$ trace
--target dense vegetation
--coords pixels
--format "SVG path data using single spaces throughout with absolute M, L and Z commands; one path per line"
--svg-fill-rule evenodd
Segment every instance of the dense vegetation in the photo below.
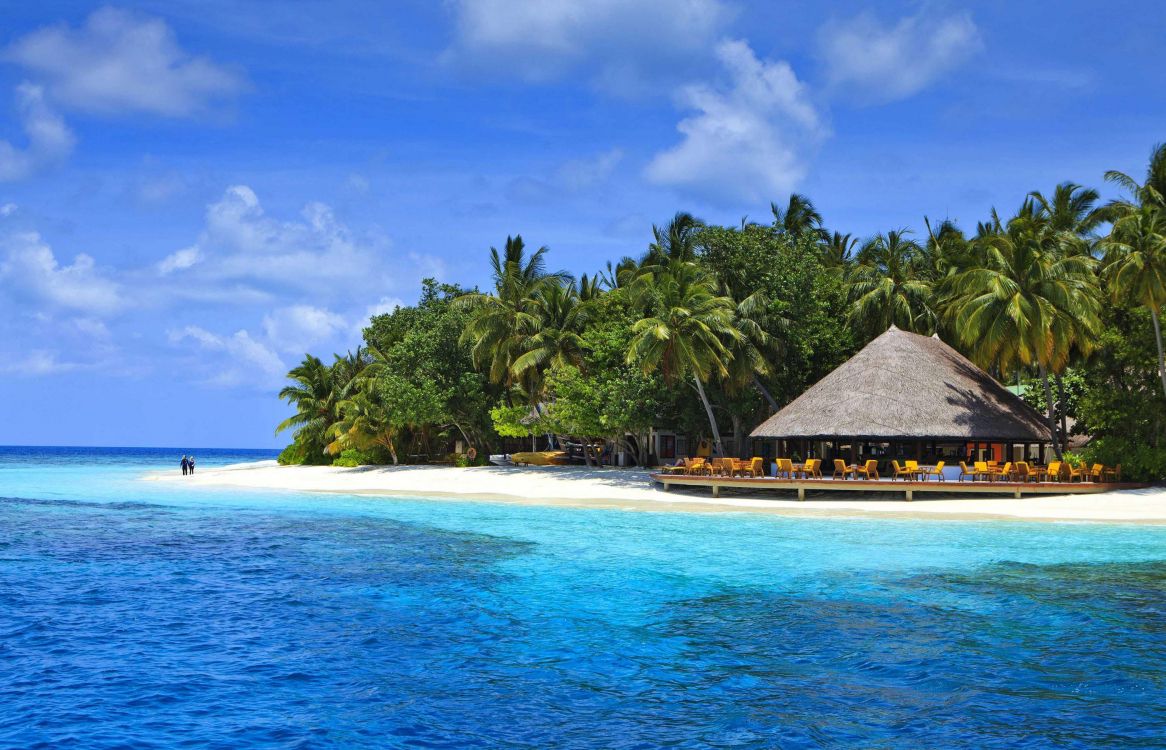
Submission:
M 364 333 L 364 346 L 327 364 L 310 354 L 289 375 L 292 383 L 279 394 L 295 406 L 295 414 L 278 427 L 296 431 L 281 459 L 289 463 L 375 463 L 471 459 L 449 453 L 456 440 L 483 460 L 504 439 L 543 434 L 583 444 L 588 463 L 599 443 L 622 446 L 641 463 L 649 461 L 644 437 L 652 425 L 712 439 L 716 453 L 744 453 L 749 430 L 891 325 L 924 334 L 936 333 L 1003 381 L 1022 383 L 1024 396 L 1045 415 L 1059 455 L 1073 432 L 1093 436 L 1086 458 L 1124 464 L 1129 476 L 1166 478 L 1166 374 L 1160 320 L 1166 285 L 1166 146 L 1155 147 L 1144 182 L 1114 171 L 1104 176 L 1123 191 L 1123 197 L 1101 205 L 1097 191 L 1070 183 L 1027 195 L 1014 215 L 1004 220 L 996 211 L 969 234 L 950 221 L 882 233 L 862 241 L 828 229 L 808 198 L 793 194 L 785 206 L 774 205 L 772 223 L 714 227 L 682 212 L 660 228 L 641 257 L 626 257 L 591 276 L 547 270 L 547 247 L 529 251 L 519 235 L 490 252 L 493 288 L 468 290 L 425 280 L 419 304 L 372 318 Z

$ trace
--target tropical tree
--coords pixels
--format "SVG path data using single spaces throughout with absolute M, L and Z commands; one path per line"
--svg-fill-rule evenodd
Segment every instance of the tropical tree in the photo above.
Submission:
M 547 272 L 545 258 L 548 248 L 542 247 L 527 257 L 521 235 L 508 237 L 502 254 L 493 246 L 490 253 L 494 292 L 490 294 L 476 292 L 464 295 L 456 301 L 460 306 L 473 310 L 461 341 L 470 344 L 474 362 L 487 371 L 491 381 L 508 386 L 513 385 L 515 376 L 514 364 L 524 352 L 529 337 L 538 331 L 538 298 L 550 288 L 568 283 L 570 276 L 564 272 Z
M 528 336 L 521 346 L 522 353 L 512 363 L 511 372 L 514 377 L 530 385 L 532 391 L 541 390 L 541 376 L 549 366 L 580 365 L 583 357 L 582 332 L 587 321 L 589 305 L 583 301 L 574 285 L 548 284 L 539 289 L 532 299 Z M 587 288 L 586 277 L 583 287 Z
M 858 243 L 858 239 L 849 234 L 843 234 L 836 231 L 829 237 L 823 239 L 821 256 L 823 265 L 829 268 L 843 268 L 850 262 L 855 247 Z
M 806 233 L 818 235 L 822 232 L 822 217 L 809 198 L 802 194 L 794 193 L 789 196 L 787 205 L 784 209 L 776 203 L 771 203 L 771 211 L 774 217 L 774 226 L 780 231 L 794 236 Z
M 950 279 L 951 302 L 949 309 L 963 346 L 980 365 L 1007 372 L 1017 365 L 1037 366 L 1046 396 L 1048 426 L 1057 456 L 1061 455 L 1049 376 L 1050 371 L 1060 372 L 1067 363 L 1073 346 L 1088 350 L 1100 327 L 1100 309 L 1094 260 L 1091 256 L 1065 254 L 1049 244 L 1034 211 L 1024 209 L 998 233 L 988 233 L 982 238 L 984 265 L 967 269 Z
M 694 259 L 697 245 L 697 237 L 704 223 L 687 212 L 679 212 L 663 227 L 652 225 L 653 240 L 641 261 L 641 265 L 663 265 L 673 260 L 690 261 Z
M 1163 305 L 1166 301 L 1166 213 L 1148 202 L 1116 212 L 1110 233 L 1100 244 L 1105 252 L 1103 276 L 1115 303 L 1126 299 L 1150 309 L 1157 352 L 1159 378 L 1166 395 L 1166 357 L 1164 353 L 1160 318 Z
M 869 240 L 860 249 L 849 277 L 849 295 L 852 303 L 851 320 L 857 328 L 872 336 L 881 333 L 893 325 L 905 330 L 924 333 L 933 331 L 935 314 L 931 306 L 932 282 L 920 272 L 920 260 L 923 251 L 919 244 L 908 238 L 909 230 L 900 229 L 880 234 Z
M 719 429 L 704 386 L 712 377 L 727 377 L 731 352 L 725 342 L 736 342 L 742 335 L 734 325 L 734 305 L 731 298 L 718 294 L 715 280 L 695 263 L 675 259 L 637 277 L 632 288 L 633 303 L 644 315 L 633 325 L 633 338 L 627 353 L 628 364 L 637 364 L 646 372 L 659 369 L 666 381 L 677 382 L 691 377 L 706 414 L 717 454 L 724 455 Z

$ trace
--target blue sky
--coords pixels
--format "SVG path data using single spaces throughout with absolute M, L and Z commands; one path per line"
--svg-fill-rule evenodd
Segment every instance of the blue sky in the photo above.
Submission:
M 832 229 L 863 235 L 949 216 L 970 229 L 994 206 L 1011 211 L 1027 192 L 1068 180 L 1100 187 L 1107 168 L 1141 174 L 1152 145 L 1166 138 L 1166 12 L 1155 2 L 941 3 L 755 3 L 726 0 L 452 0 L 436 2 L 169 2 L 123 4 L 27 3 L 5 8 L 0 55 L 0 443 L 263 447 L 283 444 L 271 431 L 287 410 L 275 397 L 285 371 L 309 351 L 324 354 L 353 347 L 368 313 L 413 300 L 425 275 L 470 286 L 487 282 L 486 251 L 513 233 L 552 249 L 552 265 L 580 273 L 644 248 L 652 225 L 683 209 L 718 223 L 766 218 L 769 204 L 794 190 L 811 195 Z

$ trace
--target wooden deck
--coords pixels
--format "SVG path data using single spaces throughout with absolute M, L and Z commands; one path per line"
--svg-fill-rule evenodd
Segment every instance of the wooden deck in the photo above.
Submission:
M 855 492 L 891 492 L 904 493 L 907 501 L 913 500 L 915 493 L 943 493 L 963 495 L 988 494 L 1003 494 L 1019 498 L 1023 495 L 1097 494 L 1113 490 L 1145 488 L 1149 485 L 1133 483 L 1102 483 L 1084 482 L 1064 483 L 1037 482 L 937 481 L 890 480 L 780 479 L 769 477 L 718 477 L 655 473 L 650 476 L 667 491 L 672 487 L 710 487 L 713 497 L 719 497 L 721 488 L 754 490 L 796 491 L 798 500 L 805 500 L 807 491 Z

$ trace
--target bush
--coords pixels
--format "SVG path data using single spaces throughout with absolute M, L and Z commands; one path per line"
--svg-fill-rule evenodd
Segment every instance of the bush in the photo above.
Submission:
M 280 465 L 302 465 L 305 461 L 305 450 L 303 445 L 299 443 L 294 442 L 284 448 L 277 457 L 277 460 Z
M 332 461 L 332 465 L 343 467 L 355 467 L 365 465 L 370 465 L 376 463 L 373 456 L 365 452 L 354 449 L 347 449 L 342 451 L 340 455 Z
M 1166 449 L 1158 448 L 1120 436 L 1106 436 L 1093 439 L 1082 451 L 1082 457 L 1088 464 L 1101 463 L 1108 466 L 1122 465 L 1122 481 L 1158 482 L 1166 478 Z

